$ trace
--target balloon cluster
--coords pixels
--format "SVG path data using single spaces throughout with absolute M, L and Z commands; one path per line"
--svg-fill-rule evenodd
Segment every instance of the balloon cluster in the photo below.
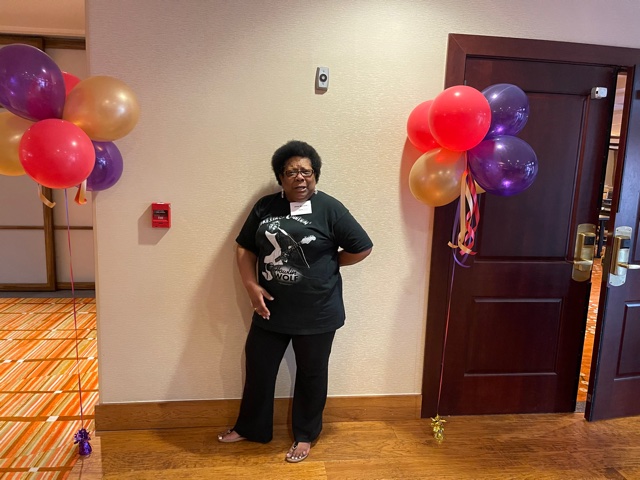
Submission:
M 453 230 L 460 229 L 448 245 L 454 249 L 459 248 L 464 260 L 468 254 L 474 254 L 473 248 L 480 217 L 476 193 L 485 191 L 496 195 L 509 196 L 523 191 L 533 183 L 538 171 L 538 162 L 535 152 L 526 142 L 515 136 L 526 124 L 529 114 L 529 103 L 526 94 L 517 86 L 504 83 L 489 86 L 481 92 L 469 86 L 456 86 L 446 89 L 433 99 L 420 104 L 410 113 L 407 125 L 407 134 L 411 144 L 425 153 L 413 164 L 409 177 L 410 190 L 416 199 L 433 207 L 445 205 L 460 197 L 459 216 Z M 466 266 L 455 257 L 458 264 Z
M 125 83 L 110 76 L 95 76 L 82 80 L 60 69 L 49 56 L 37 48 L 23 44 L 12 44 L 0 48 L 0 105 L 8 111 L 0 113 L 0 175 L 16 176 L 26 174 L 42 186 L 63 189 L 86 183 L 86 189 L 90 191 L 104 190 L 114 185 L 122 175 L 123 167 L 122 156 L 113 141 L 127 135 L 135 126 L 139 117 L 139 106 L 135 95 Z
M 461 185 L 465 172 L 486 192 L 503 196 L 510 196 L 523 191 L 532 184 L 537 174 L 538 162 L 534 151 L 525 141 L 515 136 L 526 124 L 529 113 L 529 103 L 526 94 L 517 86 L 510 84 L 495 84 L 481 91 L 468 86 L 456 86 L 446 89 L 433 99 L 420 104 L 408 115 L 407 134 L 410 141 L 416 148 L 425 153 L 414 163 L 409 176 L 410 190 L 417 199 L 430 206 L 442 206 L 455 200 L 461 193 Z

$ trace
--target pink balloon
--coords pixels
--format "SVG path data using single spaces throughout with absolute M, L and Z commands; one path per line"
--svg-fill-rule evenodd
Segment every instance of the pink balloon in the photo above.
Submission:
M 410 114 L 407 123 L 407 135 L 411 143 L 420 151 L 426 152 L 440 146 L 434 138 L 429 127 L 429 111 L 433 100 L 428 100 L 417 105 Z
M 473 148 L 483 140 L 489 129 L 491 122 L 491 108 L 486 98 L 481 92 L 474 88 L 462 85 L 448 88 L 442 92 L 434 99 L 429 111 L 429 126 L 436 141 L 445 148 L 454 151 L 463 151 Z
M 94 167 L 96 154 L 91 140 L 80 128 L 68 121 L 57 119 L 46 119 L 36 123 L 26 130 L 19 144 L 19 159 L 26 173 L 38 183 L 48 188 L 69 188 L 78 185 L 88 177 Z
M 65 88 L 65 94 L 68 95 L 75 85 L 80 82 L 80 78 L 67 72 L 63 71 L 62 72 Z

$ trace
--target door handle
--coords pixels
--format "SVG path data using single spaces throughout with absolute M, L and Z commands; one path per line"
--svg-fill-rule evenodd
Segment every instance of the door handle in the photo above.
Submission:
M 609 284 L 613 286 L 618 286 L 623 285 L 626 281 L 627 271 L 640 269 L 640 265 L 636 264 L 630 264 L 629 259 L 631 244 L 632 228 L 627 226 L 616 227 L 614 234 L 609 275 Z
M 577 233 L 574 252 L 574 256 L 572 274 L 572 279 L 581 282 L 589 280 L 591 273 L 595 254 L 596 236 L 596 228 L 594 224 L 580 224 L 577 229 Z
M 636 264 L 629 264 L 624 262 L 620 262 L 619 261 L 618 266 L 629 269 L 630 270 L 640 269 L 640 265 Z

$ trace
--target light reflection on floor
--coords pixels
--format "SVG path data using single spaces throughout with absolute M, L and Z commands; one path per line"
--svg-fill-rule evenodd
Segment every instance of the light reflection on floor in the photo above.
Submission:
M 601 258 L 595 259 L 592 275 L 592 281 L 587 321 L 580 374 L 580 380 L 577 399 L 578 402 L 585 402 L 587 393 L 591 364 L 594 341 L 599 299 L 601 287 L 602 275 L 602 271 Z

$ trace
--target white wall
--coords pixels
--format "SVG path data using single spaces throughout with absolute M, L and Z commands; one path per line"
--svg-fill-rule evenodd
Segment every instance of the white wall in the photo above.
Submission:
M 347 324 L 337 335 L 331 363 L 330 395 L 420 394 L 426 313 L 426 298 L 433 211 L 412 198 L 406 184 L 410 164 L 419 155 L 405 140 L 406 117 L 415 105 L 438 94 L 443 88 L 448 33 L 482 34 L 640 47 L 640 35 L 635 24 L 640 12 L 638 2 L 617 2 L 617 12 L 602 7 L 600 0 L 476 2 L 397 0 L 307 0 L 252 1 L 87 0 L 87 43 L 90 75 L 109 74 L 126 82 L 137 92 L 142 110 L 140 122 L 130 135 L 116 142 L 126 159 L 123 177 L 115 187 L 94 195 L 96 240 L 101 402 L 239 398 L 242 386 L 243 345 L 251 310 L 233 263 L 234 239 L 253 201 L 277 188 L 268 164 L 273 150 L 290 139 L 303 139 L 316 147 L 325 162 L 319 187 L 344 202 L 373 237 L 375 251 L 364 263 L 344 270 Z M 174 218 L 170 231 L 150 229 L 150 202 L 171 201 Z M 331 68 L 330 88 L 325 95 L 314 94 L 314 74 L 318 65 Z M 289 396 L 292 367 L 288 355 L 279 381 L 278 395 Z

